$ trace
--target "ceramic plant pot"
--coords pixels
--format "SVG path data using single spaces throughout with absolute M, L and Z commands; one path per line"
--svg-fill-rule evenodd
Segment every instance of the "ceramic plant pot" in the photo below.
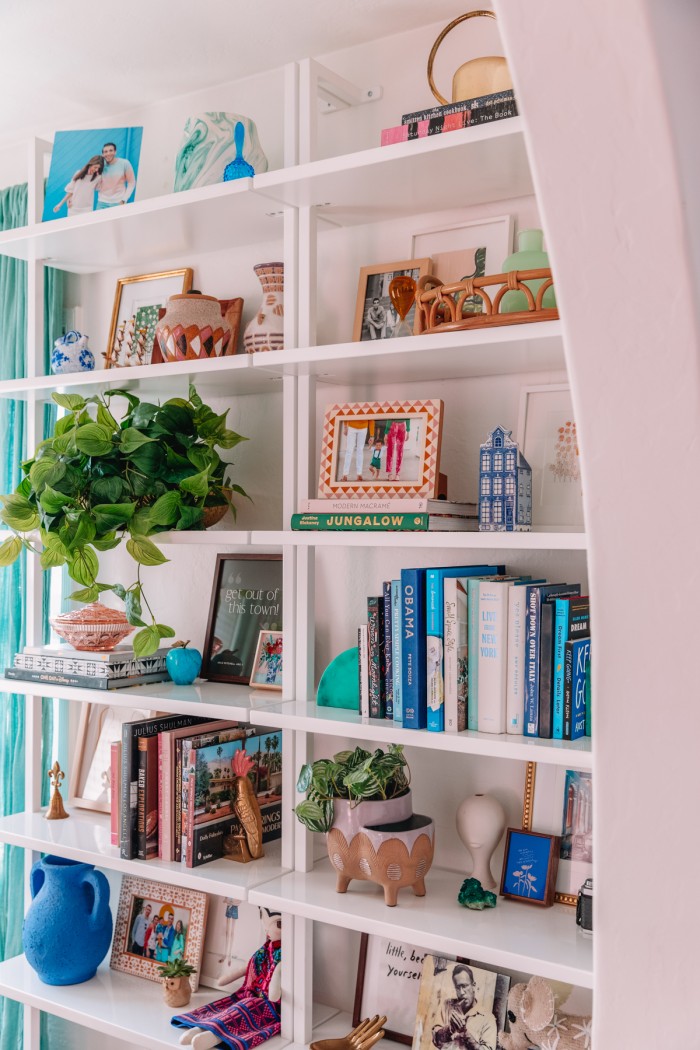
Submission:
M 105 876 L 91 865 L 53 856 L 47 856 L 35 863 L 30 872 L 30 886 L 32 901 L 23 923 L 22 942 L 27 960 L 43 982 L 52 985 L 68 985 L 81 983 L 92 978 L 109 949 L 112 933 L 112 917 L 109 905 L 109 885 Z
M 280 262 L 258 264 L 253 268 L 260 281 L 263 291 L 263 298 L 258 312 L 246 327 L 243 338 L 244 348 L 247 353 L 284 349 L 284 265 Z
M 267 172 L 268 163 L 259 141 L 255 123 L 247 117 L 228 112 L 209 112 L 190 117 L 185 124 L 183 141 L 176 159 L 174 190 L 179 191 L 222 182 L 227 166 L 241 161 L 256 173 Z
M 503 835 L 506 825 L 505 811 L 499 801 L 488 794 L 476 794 L 465 799 L 458 808 L 456 816 L 456 825 L 459 836 L 464 845 L 471 854 L 473 862 L 472 877 L 478 880 L 485 889 L 492 889 L 497 884 L 492 875 L 490 865 L 491 859 Z
M 50 619 L 50 623 L 54 631 L 76 650 L 87 651 L 110 651 L 133 631 L 134 627 L 128 623 L 125 613 L 107 607 L 99 602 L 93 602 L 76 611 L 69 612 Z
M 549 268 L 548 254 L 543 249 L 543 231 L 538 229 L 522 230 L 518 235 L 518 251 L 510 255 L 503 263 L 502 272 L 507 273 L 513 271 Z M 528 310 L 528 301 L 525 293 L 517 290 L 509 290 L 504 295 L 500 305 L 500 313 L 511 313 Z M 556 308 L 554 288 L 550 286 L 543 294 L 542 309 Z M 535 298 L 540 287 L 544 283 L 544 279 L 524 281 Z
M 220 304 L 216 298 L 195 292 L 172 295 L 168 300 L 165 314 L 155 328 L 156 339 L 164 361 L 195 360 L 226 356 L 236 351 L 231 338 L 231 328 L 227 320 L 222 316 Z
M 95 358 L 88 346 L 88 336 L 84 335 L 77 331 L 73 330 L 55 340 L 50 361 L 52 374 L 65 374 L 84 371 L 92 371 L 95 367 Z
M 192 993 L 190 981 L 186 975 L 179 977 L 171 977 L 163 978 L 163 995 L 165 1003 L 170 1007 L 178 1008 L 185 1006 L 190 1002 Z
M 368 801 L 354 804 L 346 800 L 334 800 L 334 823 L 327 835 L 327 847 L 330 859 L 337 873 L 336 890 L 344 894 L 353 878 L 377 883 L 383 887 L 385 903 L 389 906 L 396 906 L 399 888 L 410 886 L 416 896 L 425 896 L 424 878 L 431 866 L 434 852 L 434 823 L 430 817 L 413 814 L 411 791 L 400 797 L 384 801 Z

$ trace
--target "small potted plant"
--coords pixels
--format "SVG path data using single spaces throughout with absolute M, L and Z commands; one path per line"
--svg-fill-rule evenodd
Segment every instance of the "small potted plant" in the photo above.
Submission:
M 297 817 L 310 831 L 326 833 L 329 857 L 336 871 L 338 893 L 345 893 L 352 878 L 373 881 L 383 886 L 386 905 L 395 906 L 400 887 L 411 886 L 416 896 L 425 895 L 424 878 L 432 863 L 434 848 L 434 825 L 431 818 L 413 813 L 409 769 L 401 745 L 390 745 L 386 753 L 380 749 L 370 752 L 359 747 L 302 766 L 296 788 L 307 796 L 295 809 Z
M 197 971 L 194 966 L 182 958 L 176 958 L 159 967 L 158 971 L 163 979 L 164 1002 L 169 1006 L 176 1008 L 186 1006 L 190 1002 L 192 991 L 189 977 Z

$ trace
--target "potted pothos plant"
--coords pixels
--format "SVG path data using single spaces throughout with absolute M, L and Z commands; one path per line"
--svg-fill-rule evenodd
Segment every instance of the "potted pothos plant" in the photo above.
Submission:
M 163 980 L 163 993 L 166 1004 L 171 1007 L 179 1007 L 187 1005 L 190 1001 L 192 992 L 191 985 L 189 978 L 197 969 L 191 964 L 180 957 L 169 961 L 163 965 L 158 967 L 158 971 Z
M 173 628 L 158 622 L 144 591 L 141 575 L 142 567 L 161 565 L 168 560 L 150 537 L 162 532 L 205 528 L 208 510 L 229 507 L 236 514 L 231 495 L 248 496 L 240 486 L 226 479 L 231 465 L 222 460 L 217 449 L 230 449 L 246 439 L 226 426 L 227 411 L 219 415 L 202 401 L 194 386 L 190 386 L 188 398 L 172 398 L 161 405 L 143 401 L 126 390 L 113 390 L 85 398 L 77 394 L 53 394 L 53 400 L 67 412 L 56 422 L 51 436 L 39 444 L 32 458 L 21 464 L 25 476 L 13 494 L 1 497 L 0 520 L 14 533 L 0 545 L 0 566 L 10 565 L 24 549 L 38 555 L 44 570 L 65 565 L 72 580 L 81 586 L 69 596 L 76 602 L 91 603 L 110 590 L 124 601 L 128 623 L 141 629 L 132 639 L 136 656 L 145 657 L 156 651 L 162 639 L 174 636 Z M 99 582 L 99 554 L 123 543 L 136 565 L 136 580 L 128 584 Z M 114 399 L 126 400 L 126 412 L 118 419 L 110 410 Z M 144 621 L 143 601 L 151 623 Z

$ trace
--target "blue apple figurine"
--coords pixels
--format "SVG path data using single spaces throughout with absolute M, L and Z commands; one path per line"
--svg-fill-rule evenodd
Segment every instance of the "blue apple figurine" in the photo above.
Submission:
M 192 684 L 199 674 L 202 663 L 202 654 L 196 649 L 187 648 L 189 642 L 178 641 L 173 644 L 166 656 L 166 665 L 168 673 L 175 684 L 180 685 L 187 685 Z

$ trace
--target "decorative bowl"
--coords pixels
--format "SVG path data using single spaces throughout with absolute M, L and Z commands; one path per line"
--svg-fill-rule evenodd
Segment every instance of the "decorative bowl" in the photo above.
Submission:
M 97 601 L 78 610 L 65 613 L 50 619 L 50 623 L 56 634 L 78 651 L 110 651 L 135 629 L 128 623 L 125 613 L 108 607 Z
M 205 506 L 203 509 L 202 525 L 204 529 L 209 529 L 221 521 L 229 510 L 228 503 L 223 505 Z M 225 495 L 230 499 L 233 495 L 233 489 L 223 489 Z

